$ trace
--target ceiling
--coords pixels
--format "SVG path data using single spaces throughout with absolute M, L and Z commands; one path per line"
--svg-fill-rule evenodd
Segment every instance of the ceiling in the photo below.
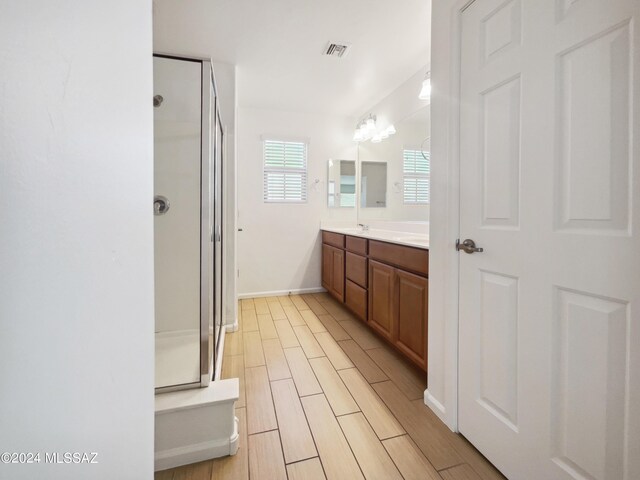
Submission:
M 154 48 L 158 51 L 210 56 L 216 60 L 237 65 L 237 93 L 239 106 L 357 116 L 386 96 L 423 66 L 429 63 L 430 49 L 431 0 L 190 0 L 178 2 L 174 0 L 154 0 Z M 347 57 L 335 58 L 321 55 L 328 41 L 351 43 Z

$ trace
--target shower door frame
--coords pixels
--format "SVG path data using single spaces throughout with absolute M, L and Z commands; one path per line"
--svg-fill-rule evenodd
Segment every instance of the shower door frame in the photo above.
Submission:
M 215 371 L 215 362 L 217 343 L 215 317 L 216 306 L 215 301 L 215 235 L 219 232 L 215 231 L 216 218 L 214 218 L 215 208 L 214 202 L 223 200 L 215 191 L 215 150 L 217 146 L 216 137 L 216 125 L 219 121 L 223 130 L 218 109 L 218 95 L 211 59 L 160 53 L 154 53 L 153 57 L 198 63 L 201 65 L 201 131 L 200 166 L 200 331 L 200 381 L 164 386 L 155 388 L 156 394 L 209 386 Z

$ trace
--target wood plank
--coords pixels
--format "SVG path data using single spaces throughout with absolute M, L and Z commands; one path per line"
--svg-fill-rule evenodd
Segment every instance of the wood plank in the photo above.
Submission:
M 265 297 L 266 300 L 269 306 L 274 303 L 278 304 L 280 303 L 278 297 L 279 296 L 271 296 L 269 297 Z
M 467 463 L 471 466 L 478 476 L 484 480 L 506 480 L 504 476 L 469 442 L 463 436 L 453 433 L 429 408 L 425 406 L 423 400 L 416 400 L 411 402 L 420 413 L 429 421 L 433 428 L 450 441 L 454 448 L 463 459 Z
M 273 322 L 274 324 L 280 341 L 283 348 L 289 348 L 294 347 L 300 345 L 296 335 L 291 326 L 288 320 L 278 320 Z
M 210 479 L 212 472 L 213 462 L 210 460 L 176 468 L 174 471 L 173 480 L 195 480 Z
M 404 434 L 405 431 L 386 406 L 356 368 L 338 371 L 341 378 L 375 432 L 379 439 L 385 439 Z
M 328 480 L 342 480 L 347 479 L 352 480 L 364 478 L 346 439 L 324 395 L 315 395 L 302 398 L 301 400 L 307 418 Z
M 464 464 L 445 470 L 441 471 L 440 474 L 443 480 L 481 480 L 481 477 L 472 469 L 470 465 L 466 464 Z
M 308 326 L 312 333 L 326 332 L 327 331 L 323 324 L 320 321 L 314 312 L 310 310 L 305 310 L 300 312 L 307 326 Z
M 240 408 L 245 407 L 246 403 L 245 384 L 245 375 L 244 356 L 241 355 L 229 356 L 223 358 L 222 371 L 222 379 L 239 378 L 239 397 L 236 403 L 236 408 Z
M 239 480 L 249 480 L 249 456 L 248 441 L 246 429 L 246 409 L 242 408 L 236 408 L 235 413 L 238 420 L 239 439 L 238 450 L 236 455 L 218 458 L 214 460 L 213 465 L 212 479 Z
M 282 306 L 278 300 L 277 303 L 270 303 L 268 304 L 273 320 L 282 320 L 287 318 Z
M 322 390 L 304 353 L 301 347 L 288 348 L 284 352 L 295 384 L 298 391 L 299 396 L 304 396 L 322 393 Z
M 357 342 L 363 350 L 378 348 L 380 348 L 384 346 L 383 342 L 375 336 L 375 334 L 371 332 L 369 328 L 363 325 L 361 321 L 357 320 L 346 320 L 341 322 L 341 325 L 347 332 L 351 336 L 353 340 Z
M 276 412 L 285 460 L 285 463 L 297 462 L 306 459 L 318 456 L 307 422 L 294 382 L 290 379 L 286 379 L 273 382 L 271 382 L 271 386 Z
M 324 352 L 313 335 L 308 327 L 306 325 L 302 326 L 298 326 L 292 327 L 308 359 L 309 358 L 313 358 L 325 356 Z
M 230 333 L 226 333 L 225 337 L 224 348 L 223 356 L 243 355 L 243 335 L 241 331 L 238 331 Z
M 360 410 L 358 406 L 334 368 L 326 357 L 310 359 L 309 361 L 315 374 L 335 415 L 338 416 L 356 412 Z
M 244 310 L 248 310 L 255 309 L 254 302 L 254 300 L 250 298 L 251 299 L 243 299 L 239 302 L 241 302 L 241 309 Z
M 308 306 L 310 310 L 317 314 L 326 314 L 328 313 L 326 309 L 311 295 L 303 295 L 304 300 Z
M 326 478 L 321 463 L 318 457 L 288 465 L 287 466 L 287 471 L 289 480 L 325 480 Z
M 369 383 L 374 383 L 388 380 L 389 379 L 373 360 L 355 341 L 351 340 L 338 342 L 341 348 L 342 348 L 360 372 Z
M 254 301 L 255 308 L 256 312 L 256 314 L 260 315 L 261 314 L 270 314 L 266 298 L 255 298 Z
M 332 315 L 337 321 L 352 320 L 356 318 L 344 307 L 335 300 L 333 302 L 324 304 L 323 305 L 330 315 Z
M 395 463 L 405 480 L 442 480 L 435 468 L 431 465 L 408 435 L 403 435 L 398 437 L 392 438 L 382 441 L 383 445 Z
M 275 327 L 274 322 L 270 314 L 258 314 L 257 317 L 258 324 L 261 338 L 264 340 L 271 339 L 277 339 L 278 335 Z
M 242 315 L 243 311 L 241 308 L 241 305 L 239 300 L 238 302 L 237 316 L 238 326 L 238 332 L 242 332 L 243 323 L 242 319 Z
M 292 302 L 299 311 L 309 309 L 309 307 L 304 300 L 300 295 L 293 295 L 290 297 Z
M 244 346 L 245 368 L 249 368 L 258 366 L 265 365 L 265 361 L 260 333 L 257 331 L 252 331 L 243 333 L 244 341 Z
M 287 378 L 291 378 L 291 374 L 282 348 L 279 339 L 273 339 L 263 340 L 263 346 L 266 364 L 269 378 L 271 381 L 284 379 Z
M 401 390 L 405 396 L 411 400 L 418 399 L 423 399 L 426 388 L 426 374 L 420 372 L 411 364 L 397 355 L 387 348 L 376 349 L 368 350 L 367 353 L 385 373 L 397 386 Z
M 277 430 L 249 436 L 249 469 L 251 478 L 258 479 L 283 480 L 287 480 L 287 475 L 282 453 L 279 435 Z
M 286 306 L 293 306 L 293 303 L 289 296 L 279 296 L 278 299 L 280 303 L 283 307 Z
M 333 337 L 336 341 L 349 340 L 351 339 L 350 335 L 348 334 L 340 324 L 333 316 L 329 315 L 318 315 L 317 317 L 322 323 L 326 329 Z
M 242 328 L 241 326 L 243 332 L 256 331 L 258 330 L 257 316 L 255 310 L 244 310 L 242 314 Z
M 335 369 L 338 370 L 349 368 L 353 368 L 354 366 L 350 359 L 344 352 L 333 338 L 330 333 L 325 331 L 315 334 L 316 339 L 324 351 L 326 355 Z
M 175 469 L 168 469 L 166 470 L 160 471 L 156 471 L 154 474 L 154 480 L 173 480 Z
M 374 389 L 430 462 L 438 471 L 447 468 L 463 463 L 463 458 L 457 453 L 449 439 L 433 426 L 421 410 L 417 409 L 413 403 L 409 401 L 392 381 L 387 381 L 371 385 Z
M 362 413 L 340 416 L 338 420 L 357 460 L 364 475 L 367 480 L 402 480 L 400 473 L 379 440 Z
M 306 324 L 300 313 L 296 307 L 292 306 L 284 306 L 283 309 L 289 321 L 292 326 L 301 326 Z
M 261 367 L 246 368 L 245 372 L 246 392 L 247 424 L 247 430 L 249 435 L 256 433 L 277 429 L 278 427 L 266 367 L 260 366 Z
M 326 292 L 319 292 L 312 294 L 313 298 L 319 302 L 320 303 L 330 302 L 334 301 L 333 297 L 332 297 Z

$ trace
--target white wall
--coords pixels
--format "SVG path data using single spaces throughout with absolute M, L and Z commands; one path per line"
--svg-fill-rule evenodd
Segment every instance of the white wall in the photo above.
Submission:
M 0 430 L 1 452 L 42 452 L 41 464 L 0 465 L 0 479 L 151 479 L 153 470 L 153 363 L 153 187 L 152 122 L 151 1 L 64 1 L 0 2 L 0 232 Z M 45 465 L 44 452 L 98 452 L 96 465 Z
M 321 244 L 319 229 L 321 219 L 352 220 L 355 224 L 355 209 L 327 209 L 327 194 L 328 159 L 355 159 L 356 147 L 351 138 L 356 119 L 329 115 L 287 112 L 240 107 L 238 111 L 237 140 L 238 176 L 238 225 L 243 231 L 238 233 L 238 255 L 239 265 L 238 291 L 240 295 L 264 294 L 268 292 L 282 292 L 319 288 L 321 284 Z M 274 135 L 278 137 L 309 140 L 308 161 L 308 201 L 304 204 L 267 204 L 263 202 L 263 182 L 262 135 Z M 317 188 L 311 187 L 318 178 Z

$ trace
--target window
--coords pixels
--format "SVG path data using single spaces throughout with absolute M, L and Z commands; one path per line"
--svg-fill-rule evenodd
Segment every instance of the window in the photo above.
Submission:
M 269 140 L 264 140 L 264 202 L 273 203 L 301 203 L 307 201 L 307 144 L 302 142 L 293 142 Z
M 403 149 L 404 195 L 404 204 L 411 204 L 415 205 L 422 204 L 428 204 L 430 200 L 430 153 L 419 150 L 411 149 Z

